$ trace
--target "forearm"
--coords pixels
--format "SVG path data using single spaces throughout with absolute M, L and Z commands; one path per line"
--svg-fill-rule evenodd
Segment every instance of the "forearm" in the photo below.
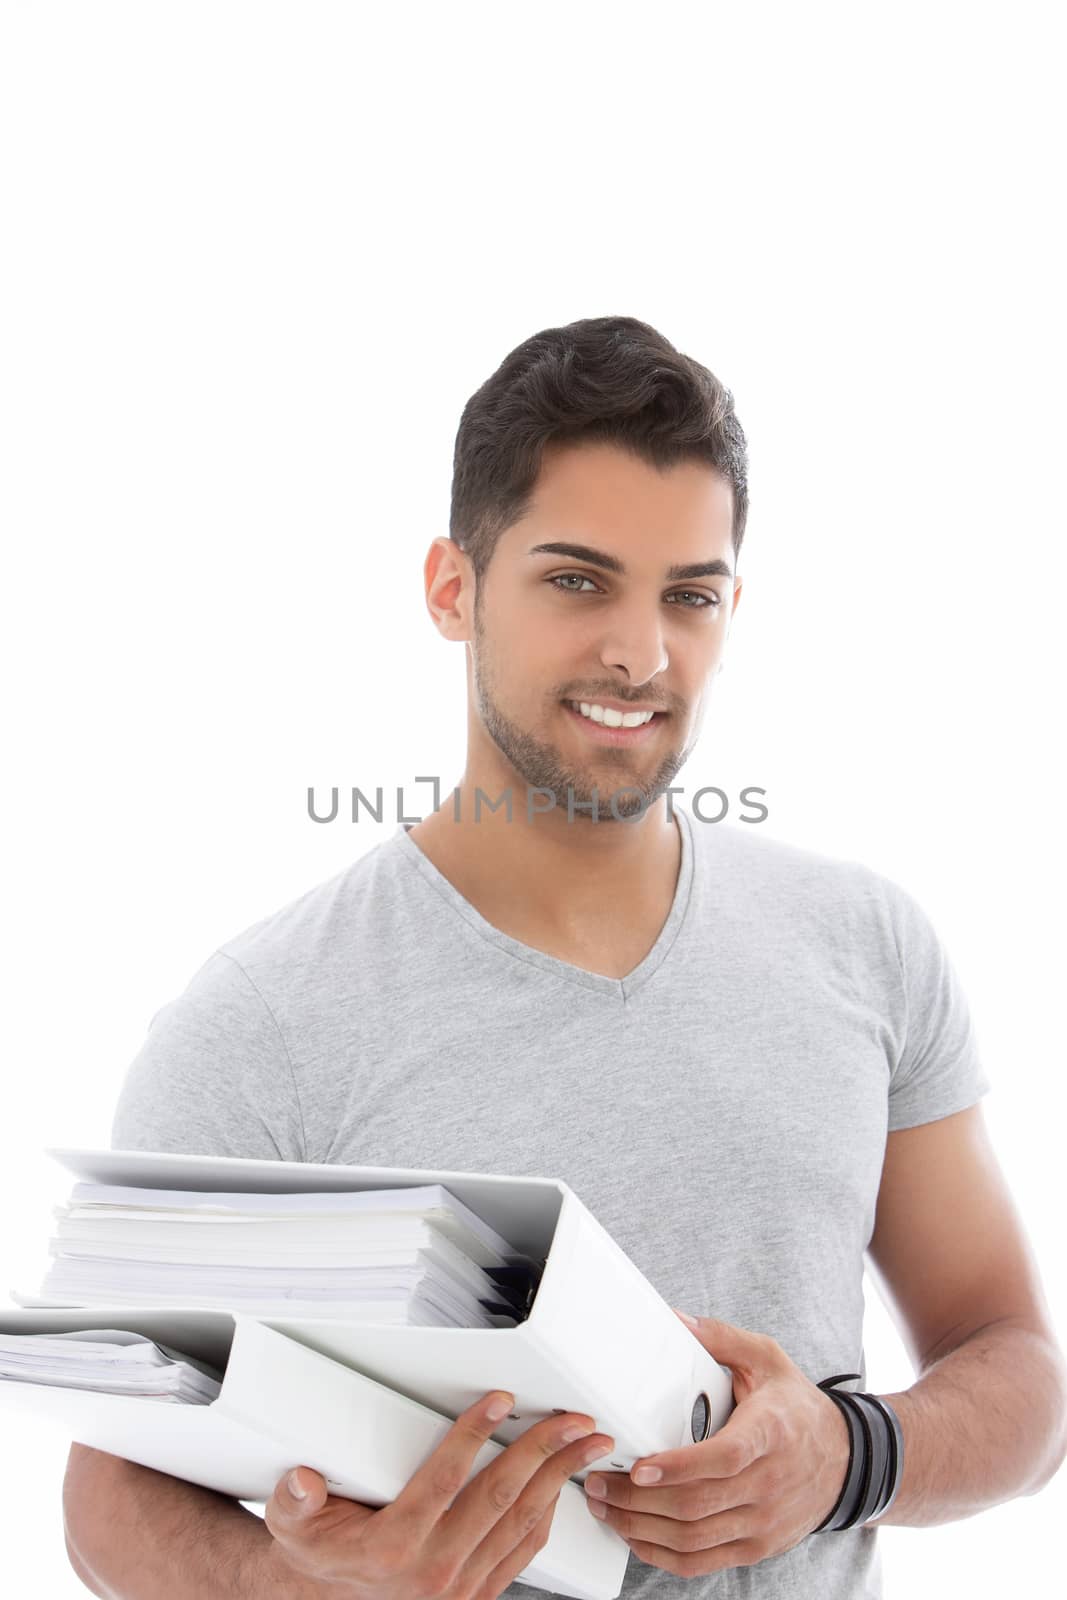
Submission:
M 1016 1496 L 1035 1493 L 1047 1483 L 1063 1461 L 1067 1447 L 1067 1373 L 1061 1353 L 1046 1339 L 1028 1329 L 1003 1322 L 978 1331 L 937 1362 L 908 1390 L 884 1396 L 897 1412 L 904 1440 L 904 1473 L 895 1502 L 878 1523 L 918 1526 L 938 1524 L 964 1518 Z
M 115 1457 L 73 1445 L 63 1486 L 64 1525 L 71 1564 L 83 1583 L 102 1600 L 310 1600 L 311 1590 L 288 1566 L 264 1522 L 235 1501 L 204 1488 Z

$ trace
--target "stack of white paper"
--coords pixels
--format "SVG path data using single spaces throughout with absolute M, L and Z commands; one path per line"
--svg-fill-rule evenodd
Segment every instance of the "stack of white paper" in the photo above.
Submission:
M 372 1191 L 271 1194 L 148 1189 L 81 1182 L 74 1186 L 69 1203 L 53 1211 L 59 1222 L 48 1250 L 55 1259 L 41 1288 L 41 1305 L 95 1304 L 239 1309 L 260 1315 L 299 1313 L 338 1314 L 360 1322 L 465 1328 L 513 1326 L 524 1316 L 536 1283 L 538 1264 L 514 1251 L 498 1233 L 440 1184 Z
M 100 1394 L 131 1395 L 171 1403 L 210 1405 L 219 1395 L 223 1374 L 195 1359 L 138 1334 L 109 1328 L 50 1334 L 0 1334 L 0 1379 L 93 1391 Z

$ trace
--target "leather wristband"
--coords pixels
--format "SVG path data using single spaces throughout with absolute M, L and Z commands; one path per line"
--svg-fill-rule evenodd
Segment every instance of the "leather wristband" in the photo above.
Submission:
M 898 1419 L 889 1403 L 873 1395 L 834 1390 L 836 1384 L 859 1378 L 859 1374 L 845 1374 L 824 1380 L 818 1385 L 837 1405 L 848 1425 L 850 1444 L 849 1462 L 841 1492 L 831 1512 L 813 1532 L 849 1530 L 885 1513 L 895 1498 L 903 1474 L 903 1438 Z
M 854 1407 L 861 1420 L 867 1453 L 867 1468 L 858 1502 L 851 1516 L 840 1525 L 843 1530 L 862 1525 L 875 1514 L 887 1489 L 886 1476 L 889 1454 L 888 1431 L 884 1418 L 869 1402 L 866 1396 L 858 1393 L 843 1392 L 835 1397 L 839 1402 Z
M 899 1490 L 903 1474 L 904 1447 L 902 1430 L 896 1412 L 886 1401 L 872 1394 L 866 1394 L 862 1397 L 880 1410 L 886 1419 L 889 1427 L 889 1459 L 887 1472 L 888 1480 L 885 1499 L 879 1506 L 876 1515 L 883 1516 L 893 1503 Z
M 864 1444 L 859 1420 L 852 1409 L 840 1404 L 837 1395 L 831 1392 L 830 1384 L 843 1380 L 833 1379 L 820 1384 L 835 1402 L 844 1418 L 849 1433 L 849 1461 L 841 1491 L 837 1501 L 829 1514 L 813 1532 L 836 1531 L 840 1525 L 839 1517 L 856 1503 L 864 1466 Z

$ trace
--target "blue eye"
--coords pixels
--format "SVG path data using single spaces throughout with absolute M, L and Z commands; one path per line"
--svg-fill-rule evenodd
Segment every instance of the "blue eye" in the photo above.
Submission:
M 552 578 L 548 581 L 557 586 L 567 579 L 577 579 L 581 582 L 592 583 L 592 580 L 582 574 L 572 573 L 566 573 Z M 562 592 L 575 593 L 583 592 L 577 589 L 566 589 Z
M 703 609 L 716 607 L 722 603 L 718 596 L 709 596 L 697 591 L 683 590 L 674 592 L 668 598 L 674 600 L 678 595 L 688 594 L 700 601 L 701 605 L 686 607 L 690 609 Z
M 589 584 L 595 593 L 598 588 L 587 575 L 578 573 L 566 573 L 552 576 L 547 581 L 564 593 L 576 594 L 590 592 L 579 587 L 570 587 L 567 580 L 577 580 L 578 584 Z M 717 608 L 722 602 L 717 595 L 708 596 L 699 591 L 683 590 L 673 592 L 667 598 L 672 601 L 687 594 L 696 604 L 688 603 L 682 608 L 696 610 Z

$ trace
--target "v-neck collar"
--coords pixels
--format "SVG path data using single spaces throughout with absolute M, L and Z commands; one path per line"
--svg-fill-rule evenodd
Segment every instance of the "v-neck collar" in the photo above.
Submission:
M 650 979 L 664 961 L 682 928 L 690 900 L 694 874 L 694 843 L 691 818 L 679 804 L 673 807 L 681 842 L 681 856 L 675 892 L 670 911 L 653 946 L 639 964 L 622 979 L 592 972 L 536 949 L 496 928 L 453 885 L 409 836 L 410 824 L 400 824 L 391 841 L 404 861 L 415 868 L 452 910 L 466 921 L 478 935 L 510 957 L 526 962 L 559 979 L 601 994 L 626 1001 Z

